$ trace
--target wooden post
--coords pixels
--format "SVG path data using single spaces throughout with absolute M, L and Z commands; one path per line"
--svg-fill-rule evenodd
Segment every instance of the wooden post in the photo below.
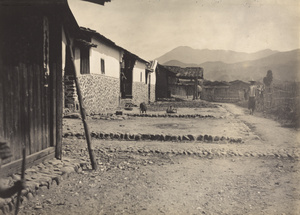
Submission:
M 194 87 L 193 100 L 196 100 L 198 95 L 196 94 L 198 93 L 197 90 L 197 82 L 198 82 L 197 78 L 198 77 L 194 78 Z
M 69 51 L 70 51 L 72 64 L 73 64 L 75 81 L 78 98 L 80 109 L 82 121 L 84 126 L 85 134 L 87 142 L 88 149 L 90 157 L 92 167 L 95 171 L 97 169 L 97 165 L 95 160 L 92 146 L 90 133 L 89 130 L 88 125 L 86 121 L 86 115 L 85 108 L 84 108 L 82 96 L 76 71 L 72 50 L 70 45 L 68 45 Z
M 25 178 L 25 172 L 26 156 L 26 150 L 25 145 L 22 150 L 22 161 L 21 176 L 21 180 L 24 180 Z M 21 190 L 19 190 L 17 196 L 17 198 L 15 210 L 15 215 L 17 215 L 19 210 L 19 206 L 21 194 Z
M 91 162 L 92 167 L 95 171 L 97 169 L 97 165 L 95 159 L 91 141 L 91 138 L 87 122 L 86 121 L 86 114 L 84 106 L 81 92 L 81 88 L 80 88 L 76 70 L 73 53 L 70 43 L 69 35 L 66 31 L 67 45 L 67 47 L 70 53 L 72 65 L 73 65 L 74 76 L 75 82 L 78 98 L 80 109 L 81 116 L 84 127 L 86 139 L 87 141 L 88 150 Z
M 57 107 L 56 114 L 56 148 L 55 157 L 60 160 L 62 159 L 62 132 L 62 126 L 63 106 L 63 101 L 62 101 L 64 97 L 63 92 L 63 85 L 62 68 L 57 68 L 56 73 L 57 71 L 56 80 L 56 109 Z

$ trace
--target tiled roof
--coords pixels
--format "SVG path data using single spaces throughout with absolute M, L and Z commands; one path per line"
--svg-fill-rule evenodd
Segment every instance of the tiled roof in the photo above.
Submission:
M 85 1 L 97 4 L 103 5 L 107 2 L 110 2 L 112 0 L 82 0 Z
M 228 82 L 224 81 L 204 81 L 204 86 L 229 86 L 230 84 Z
M 92 29 L 83 27 L 80 27 L 80 30 L 84 33 L 86 33 L 94 36 L 98 39 L 105 42 L 109 45 L 113 46 L 124 51 L 125 52 L 129 54 L 135 58 L 140 60 L 146 63 L 150 63 L 149 62 L 132 53 L 125 49 L 115 44 L 115 42 L 114 42 L 101 34 L 98 32 Z
M 1 4 L 8 5 L 46 5 L 63 4 L 67 4 L 67 0 L 0 0 L 0 6 Z
M 158 64 L 158 61 L 157 60 L 153 60 L 152 62 L 151 60 L 147 66 L 147 69 L 151 71 L 155 71 L 156 68 Z
M 176 74 L 176 77 L 184 79 L 189 79 L 194 78 L 203 79 L 203 68 L 199 67 L 188 67 L 184 68 L 175 66 L 163 66 L 163 67 L 172 72 Z

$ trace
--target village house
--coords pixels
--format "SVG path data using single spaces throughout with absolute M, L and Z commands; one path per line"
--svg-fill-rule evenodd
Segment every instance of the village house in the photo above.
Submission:
M 154 71 L 155 63 L 147 61 L 117 45 L 112 41 L 95 31 L 88 28 L 81 27 L 81 36 L 74 41 L 74 54 L 76 71 L 81 88 L 87 114 L 98 114 L 108 110 L 113 110 L 121 106 L 124 107 L 125 103 L 132 103 L 137 105 L 143 102 L 147 103 L 155 101 L 155 85 L 156 79 Z M 65 107 L 71 110 L 78 110 L 76 91 L 73 79 L 72 71 L 66 71 L 65 82 Z
M 0 68 L 1 72 L 0 85 L 0 137 L 9 143 L 12 153 L 12 157 L 4 161 L 2 168 L 1 173 L 9 174 L 18 170 L 21 166 L 22 148 L 26 147 L 27 161 L 27 167 L 51 157 L 61 158 L 63 101 L 63 79 L 67 56 L 67 46 L 71 38 L 75 37 L 79 30 L 79 27 L 68 5 L 66 0 L 24 0 L 8 1 L 0 0 L 0 32 Z
M 243 91 L 248 89 L 250 85 L 250 83 L 249 82 L 245 82 L 240 80 L 234 80 L 236 81 L 231 81 L 229 82 L 230 86 L 231 91 L 232 90 L 240 91 L 244 92 Z
M 186 98 L 192 97 L 193 99 L 197 99 L 197 85 L 203 81 L 203 68 L 199 67 L 191 67 L 183 68 L 175 66 L 165 66 L 158 64 L 156 71 L 156 76 L 157 80 L 156 83 L 156 96 L 158 100 L 175 97 Z
M 227 95 L 229 87 L 229 83 L 224 81 L 209 81 L 205 80 L 203 84 L 202 99 L 208 101 L 214 101 L 223 102 L 227 101 Z
M 218 102 L 229 102 L 229 103 L 241 101 L 245 99 L 244 96 L 245 90 L 248 90 L 249 85 L 250 84 L 239 80 L 235 80 L 235 81 L 228 82 L 222 81 L 204 81 L 204 83 L 202 97 L 204 100 Z

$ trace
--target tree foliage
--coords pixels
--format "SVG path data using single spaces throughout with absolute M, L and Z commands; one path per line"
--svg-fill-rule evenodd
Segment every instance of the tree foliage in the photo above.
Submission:
M 265 85 L 269 87 L 271 84 L 273 80 L 273 75 L 271 70 L 268 70 L 267 73 L 266 77 L 263 78 L 263 81 Z

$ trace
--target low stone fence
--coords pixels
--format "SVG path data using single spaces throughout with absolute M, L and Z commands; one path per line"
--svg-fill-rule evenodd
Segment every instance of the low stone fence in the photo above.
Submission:
M 133 117 L 160 117 L 167 118 L 165 117 L 180 118 L 215 118 L 214 116 L 210 115 L 193 114 L 138 114 L 130 113 L 126 113 L 125 115 Z
M 167 117 L 174 118 L 218 118 L 212 115 L 190 114 L 167 114 L 169 113 L 161 114 L 156 114 L 138 113 L 123 113 L 119 115 L 117 114 L 118 115 L 111 113 L 107 113 L 105 114 L 95 115 L 89 116 L 93 119 L 111 120 L 118 119 L 125 119 L 128 117 L 144 117 L 163 118 L 169 118 Z M 80 116 L 76 117 L 71 115 L 68 117 L 69 116 L 65 116 L 65 118 L 80 118 Z M 225 117 L 221 117 L 219 118 L 223 118 Z
M 211 142 L 218 143 L 243 143 L 243 142 L 242 138 L 223 137 L 209 135 L 205 134 L 206 135 L 199 135 L 195 136 L 190 134 L 186 135 L 176 135 L 154 134 L 139 134 L 119 133 L 115 133 L 95 132 L 91 132 L 91 136 L 92 138 L 109 140 L 130 141 L 160 141 L 183 142 L 202 142 L 213 143 Z M 85 139 L 85 135 L 84 132 L 78 133 L 67 132 L 65 133 L 64 133 L 63 137 L 76 137 L 80 139 Z

